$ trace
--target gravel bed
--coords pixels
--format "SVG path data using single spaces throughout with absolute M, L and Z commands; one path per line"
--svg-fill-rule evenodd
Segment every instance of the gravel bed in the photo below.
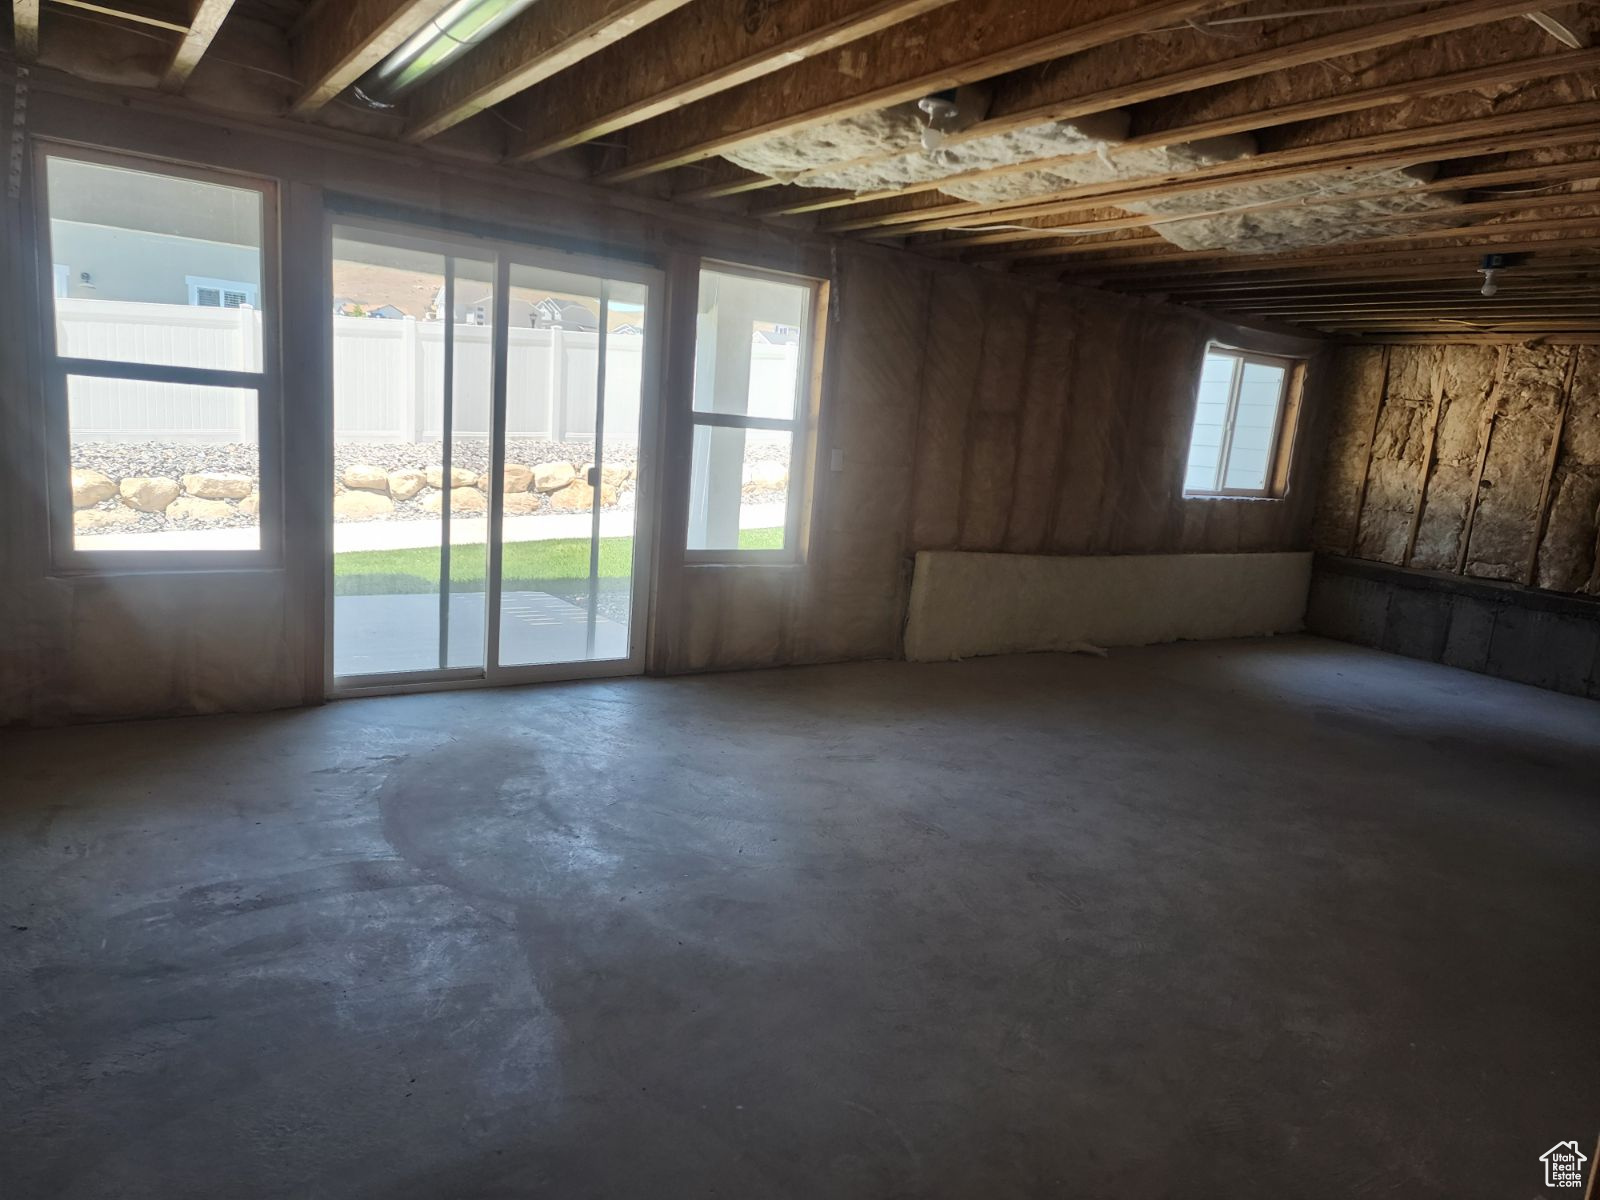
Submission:
M 84 441 L 73 443 L 71 457 L 73 467 L 98 470 L 115 480 L 132 477 L 160 477 L 180 479 L 183 474 L 209 472 L 256 476 L 258 464 L 258 449 L 254 444 L 224 444 Z

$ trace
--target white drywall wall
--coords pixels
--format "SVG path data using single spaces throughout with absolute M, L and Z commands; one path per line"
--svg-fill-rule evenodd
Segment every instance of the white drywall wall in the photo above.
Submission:
M 922 550 L 916 557 L 905 642 L 906 657 L 913 661 L 935 661 L 992 654 L 1075 649 L 1085 645 L 1109 647 L 1290 632 L 1302 629 L 1311 572 L 1311 553 L 1199 554 L 1097 556 L 1043 556 Z

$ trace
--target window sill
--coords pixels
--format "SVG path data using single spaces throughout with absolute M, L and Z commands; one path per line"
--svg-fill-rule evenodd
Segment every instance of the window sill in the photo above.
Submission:
M 735 569 L 739 570 L 760 569 L 777 572 L 791 572 L 801 570 L 806 566 L 804 562 L 791 559 L 778 560 L 770 559 L 746 559 L 724 558 L 705 559 L 685 558 L 683 565 L 686 569 L 703 570 L 707 569 L 720 570 Z
M 1216 493 L 1184 493 L 1181 498 L 1185 501 L 1224 501 L 1254 503 L 1283 503 L 1287 497 L 1281 496 L 1269 496 L 1235 495 Z

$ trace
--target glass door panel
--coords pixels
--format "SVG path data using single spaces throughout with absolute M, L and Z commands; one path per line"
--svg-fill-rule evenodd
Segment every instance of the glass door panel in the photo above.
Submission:
M 627 659 L 631 657 L 640 434 L 644 392 L 649 286 L 515 260 L 509 266 L 507 395 L 498 663 L 505 668 Z
M 334 455 L 333 474 L 333 675 L 344 680 L 484 669 L 488 502 L 476 485 L 488 466 L 492 383 L 490 329 L 495 264 L 454 255 L 448 248 L 368 230 L 341 227 L 334 230 L 332 262 Z
M 334 226 L 332 247 L 334 463 L 331 671 L 336 692 L 472 680 L 498 682 L 642 670 L 642 591 L 634 581 L 647 567 L 648 545 L 635 535 L 650 473 L 642 437 L 656 367 L 651 288 L 659 273 L 630 266 L 352 221 Z

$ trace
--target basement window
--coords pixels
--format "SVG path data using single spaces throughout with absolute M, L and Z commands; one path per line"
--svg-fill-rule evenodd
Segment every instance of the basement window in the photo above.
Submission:
M 39 162 L 40 255 L 52 553 L 57 566 L 74 570 L 183 569 L 265 565 L 280 534 L 271 501 L 278 482 L 261 447 L 276 426 L 274 188 L 266 181 L 89 150 L 42 147 Z
M 803 536 L 803 512 L 817 402 L 816 370 L 819 354 L 816 321 L 825 285 L 818 281 L 718 265 L 704 267 L 700 274 L 692 414 L 693 440 L 686 558 L 690 561 L 797 561 Z
M 1299 365 L 1295 360 L 1255 354 L 1213 346 L 1207 349 L 1202 366 L 1183 489 L 1188 496 L 1274 497 L 1283 495 L 1293 427 L 1291 398 Z

